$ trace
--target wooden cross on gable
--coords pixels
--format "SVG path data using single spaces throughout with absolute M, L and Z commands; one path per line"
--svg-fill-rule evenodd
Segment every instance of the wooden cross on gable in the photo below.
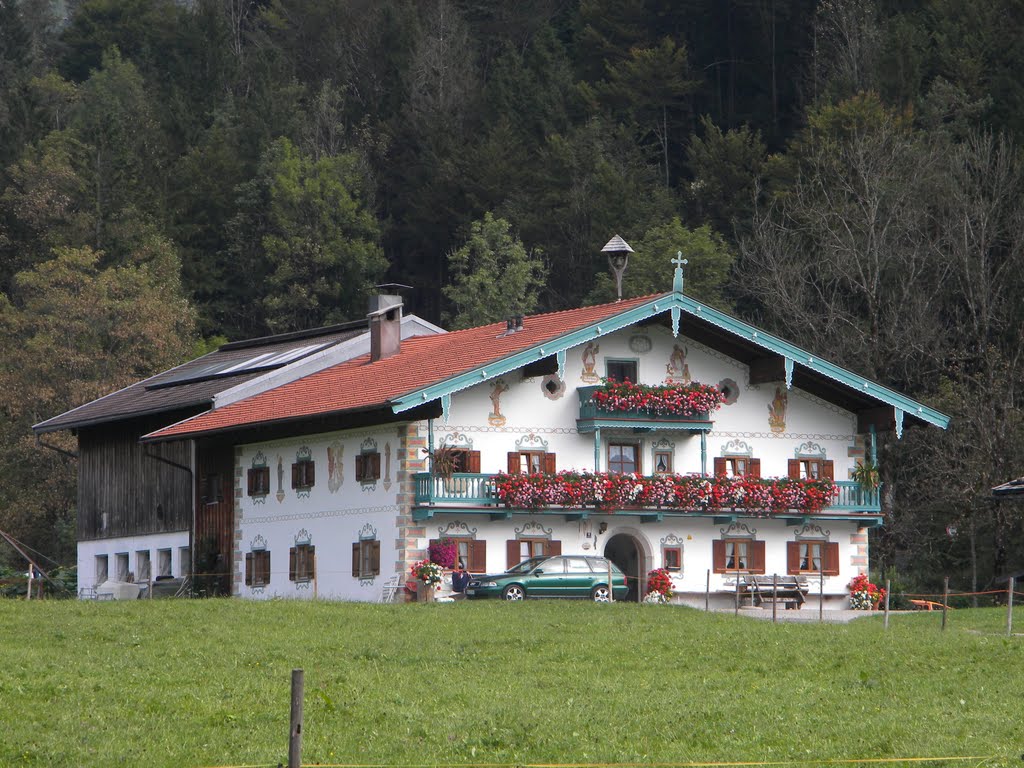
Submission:
M 684 284 L 683 271 L 683 266 L 688 264 L 688 260 L 682 257 L 682 251 L 677 251 L 676 257 L 671 259 L 671 263 L 675 264 L 673 287 L 673 291 L 677 293 L 682 293 Z

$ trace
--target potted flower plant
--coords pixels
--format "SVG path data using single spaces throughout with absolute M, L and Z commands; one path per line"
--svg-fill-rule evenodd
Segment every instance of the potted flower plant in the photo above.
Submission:
M 859 462 L 852 473 L 852 479 L 857 482 L 862 490 L 870 492 L 877 490 L 880 485 L 880 475 L 878 466 L 870 462 Z
M 435 592 L 440 586 L 443 576 L 443 570 L 440 565 L 429 560 L 423 560 L 418 562 L 411 567 L 411 573 L 417 581 L 417 593 L 419 602 L 433 602 Z

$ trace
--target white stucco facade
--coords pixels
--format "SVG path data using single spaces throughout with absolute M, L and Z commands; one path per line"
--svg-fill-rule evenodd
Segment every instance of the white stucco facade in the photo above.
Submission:
M 500 519 L 495 507 L 458 509 L 458 502 L 441 504 L 427 519 L 412 520 L 411 473 L 422 469 L 418 459 L 432 431 L 433 444 L 479 451 L 481 473 L 505 472 L 510 451 L 532 450 L 555 454 L 557 469 L 608 470 L 608 444 L 622 441 L 639 446 L 640 474 L 651 474 L 656 452 L 671 455 L 671 471 L 682 474 L 712 472 L 715 458 L 729 455 L 760 459 L 761 477 L 786 477 L 789 460 L 806 455 L 833 462 L 835 480 L 846 480 L 865 450 L 854 415 L 781 382 L 752 386 L 747 366 L 657 325 L 610 334 L 568 351 L 563 375 L 524 376 L 520 370 L 452 394 L 447 418 L 245 445 L 236 450 L 236 537 L 234 593 L 247 598 L 320 598 L 379 601 L 383 583 L 425 555 L 430 539 L 468 537 L 485 543 L 487 572 L 503 572 L 508 564 L 507 543 L 521 536 L 559 541 L 562 554 L 605 554 L 616 548 L 634 546 L 636 554 L 630 576 L 663 566 L 665 547 L 679 548 L 682 566 L 673 575 L 680 602 L 703 606 L 707 590 L 713 604 L 731 604 L 736 574 L 713 573 L 712 542 L 728 535 L 764 541 L 766 574 L 787 572 L 787 543 L 805 539 L 838 544 L 839 574 L 824 577 L 825 608 L 846 608 L 847 583 L 867 567 L 867 532 L 856 521 L 809 518 L 798 522 L 752 517 L 719 518 L 665 515 L 663 520 L 647 521 L 627 510 L 599 512 L 578 520 L 560 511 L 541 510 Z M 650 431 L 603 429 L 599 439 L 576 428 L 580 410 L 577 387 L 594 385 L 605 374 L 607 360 L 636 361 L 640 382 L 662 384 L 667 376 L 726 387 L 730 402 L 712 415 L 713 425 L 702 443 L 700 431 L 656 427 Z M 303 583 L 289 579 L 289 549 L 301 543 L 316 547 L 315 578 Z M 380 541 L 380 572 L 369 577 L 353 576 L 353 544 L 363 540 Z M 259 586 L 245 585 L 245 555 L 256 551 L 270 552 L 269 582 Z M 302 455 L 316 463 L 316 483 L 306 492 L 290 488 L 290 465 Z M 370 451 L 380 453 L 380 479 L 370 484 L 355 481 L 355 456 Z M 248 494 L 245 475 L 254 467 L 270 467 L 270 492 L 255 497 Z M 818 576 L 808 574 L 811 602 L 821 587 Z
M 189 541 L 189 531 L 175 532 L 80 541 L 77 548 L 77 568 L 79 593 L 90 590 L 107 580 L 126 581 L 130 575 L 133 581 L 143 582 L 160 577 L 183 578 L 191 572 L 191 559 Z

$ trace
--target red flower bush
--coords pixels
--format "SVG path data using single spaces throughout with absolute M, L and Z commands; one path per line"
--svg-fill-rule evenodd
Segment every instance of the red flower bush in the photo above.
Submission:
M 648 582 L 647 595 L 655 594 L 660 595 L 659 601 L 666 602 L 672 598 L 673 594 L 672 589 L 673 585 L 670 573 L 666 568 L 659 568 L 653 570 L 648 573 Z
M 721 407 L 725 400 L 725 394 L 716 386 L 697 383 L 682 385 L 645 385 L 624 381 L 606 380 L 601 387 L 593 392 L 590 399 L 602 411 L 638 411 L 653 415 L 691 417 L 712 412 Z
M 885 599 L 886 590 L 870 582 L 868 575 L 861 574 L 855 577 L 849 585 L 851 608 L 859 610 L 867 610 L 876 609 L 879 603 Z
M 731 510 L 754 516 L 760 516 L 792 510 L 805 514 L 815 514 L 825 508 L 837 492 L 832 480 L 798 480 L 786 478 L 708 477 L 697 475 L 658 475 L 649 477 L 627 474 L 564 471 L 553 475 L 538 473 L 530 474 L 496 475 L 493 481 L 499 498 L 506 506 L 519 509 L 531 509 L 551 507 L 594 508 L 609 510 L 634 507 L 691 510 Z

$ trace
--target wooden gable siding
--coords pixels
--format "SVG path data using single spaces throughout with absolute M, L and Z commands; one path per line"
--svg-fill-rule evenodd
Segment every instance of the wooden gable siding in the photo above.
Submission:
M 194 562 L 196 586 L 208 594 L 230 594 L 234 523 L 234 448 L 229 444 L 218 441 L 198 441 L 196 450 Z
M 190 529 L 192 516 L 192 479 L 189 472 L 153 458 L 148 453 L 187 467 L 191 460 L 190 443 L 183 442 L 144 446 L 138 442 L 140 436 L 153 429 L 153 423 L 133 420 L 124 424 L 109 424 L 79 431 L 78 496 L 77 533 L 79 541 L 184 530 Z

